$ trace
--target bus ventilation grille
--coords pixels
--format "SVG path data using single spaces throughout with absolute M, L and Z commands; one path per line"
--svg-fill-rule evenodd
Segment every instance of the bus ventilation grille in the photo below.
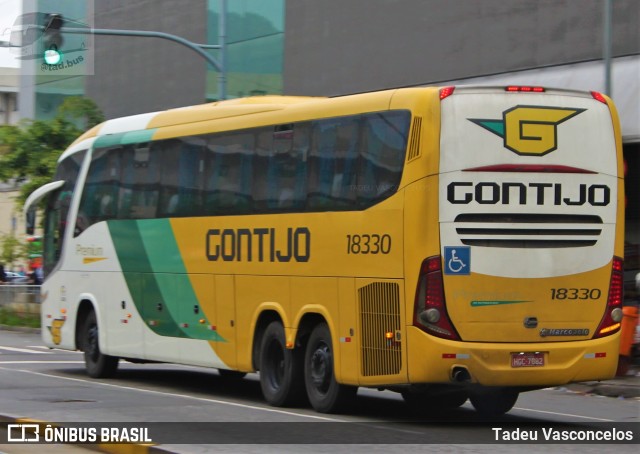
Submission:
M 592 215 L 528 214 L 510 214 L 492 213 L 490 214 L 462 214 L 457 216 L 454 221 L 456 231 L 461 241 L 464 245 L 488 247 L 525 248 L 549 248 L 580 247 L 593 246 L 597 241 L 602 231 L 603 223 L 600 217 Z
M 415 117 L 412 124 L 407 161 L 410 161 L 419 157 L 421 148 L 420 147 L 420 140 L 422 128 L 422 117 Z
M 401 339 L 398 338 L 401 326 L 400 316 L 399 285 L 395 283 L 376 282 L 365 286 L 358 290 L 362 339 L 361 349 L 362 355 L 362 376 L 385 375 L 399 374 L 401 367 Z

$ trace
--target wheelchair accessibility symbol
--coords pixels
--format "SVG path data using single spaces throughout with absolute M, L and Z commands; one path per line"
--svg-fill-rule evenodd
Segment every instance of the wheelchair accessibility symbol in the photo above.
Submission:
M 471 270 L 470 255 L 470 247 L 466 246 L 445 247 L 444 249 L 445 273 L 447 275 L 470 275 Z

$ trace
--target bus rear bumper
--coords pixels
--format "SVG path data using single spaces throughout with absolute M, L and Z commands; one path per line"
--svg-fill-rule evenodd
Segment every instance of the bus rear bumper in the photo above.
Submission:
M 477 384 L 485 386 L 506 386 L 541 387 L 559 385 L 581 381 L 610 379 L 615 375 L 618 359 L 619 333 L 600 339 L 570 342 L 518 343 L 475 343 L 445 340 L 433 337 L 414 327 L 408 327 L 408 375 L 410 383 L 460 383 Z

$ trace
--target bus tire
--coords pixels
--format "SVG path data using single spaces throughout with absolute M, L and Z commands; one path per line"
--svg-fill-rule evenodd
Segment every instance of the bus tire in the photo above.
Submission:
M 338 384 L 335 378 L 332 342 L 329 327 L 323 322 L 314 328 L 308 340 L 305 354 L 304 375 L 307 396 L 313 408 L 317 411 L 323 413 L 334 413 L 344 410 L 354 402 L 358 387 Z
M 280 321 L 273 321 L 267 327 L 263 334 L 260 349 L 260 384 L 264 398 L 272 406 L 292 406 L 299 405 L 304 398 L 302 355 L 298 349 L 287 349 L 286 344 L 283 325 Z
M 476 411 L 483 417 L 493 417 L 502 416 L 513 408 L 519 396 L 519 392 L 508 388 L 492 388 L 472 393 L 469 398 Z
M 84 323 L 82 343 L 84 354 L 85 365 L 88 375 L 93 378 L 109 378 L 114 376 L 117 370 L 119 358 L 103 354 L 100 350 L 99 343 L 99 334 L 96 316 L 93 310 L 88 313 Z

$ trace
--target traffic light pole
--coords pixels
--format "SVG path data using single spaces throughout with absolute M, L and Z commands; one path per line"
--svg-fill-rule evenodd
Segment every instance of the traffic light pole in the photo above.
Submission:
M 226 99 L 225 51 L 226 52 L 224 36 L 225 32 L 225 26 L 220 27 L 221 45 L 197 44 L 179 36 L 162 32 L 150 31 L 125 30 L 111 29 L 77 28 L 64 27 L 60 28 L 60 33 L 67 34 L 82 34 L 99 35 L 144 37 L 166 39 L 180 44 L 189 48 L 201 56 L 218 71 L 218 93 L 221 100 Z M 204 51 L 204 49 L 219 49 L 222 57 L 219 61 Z

